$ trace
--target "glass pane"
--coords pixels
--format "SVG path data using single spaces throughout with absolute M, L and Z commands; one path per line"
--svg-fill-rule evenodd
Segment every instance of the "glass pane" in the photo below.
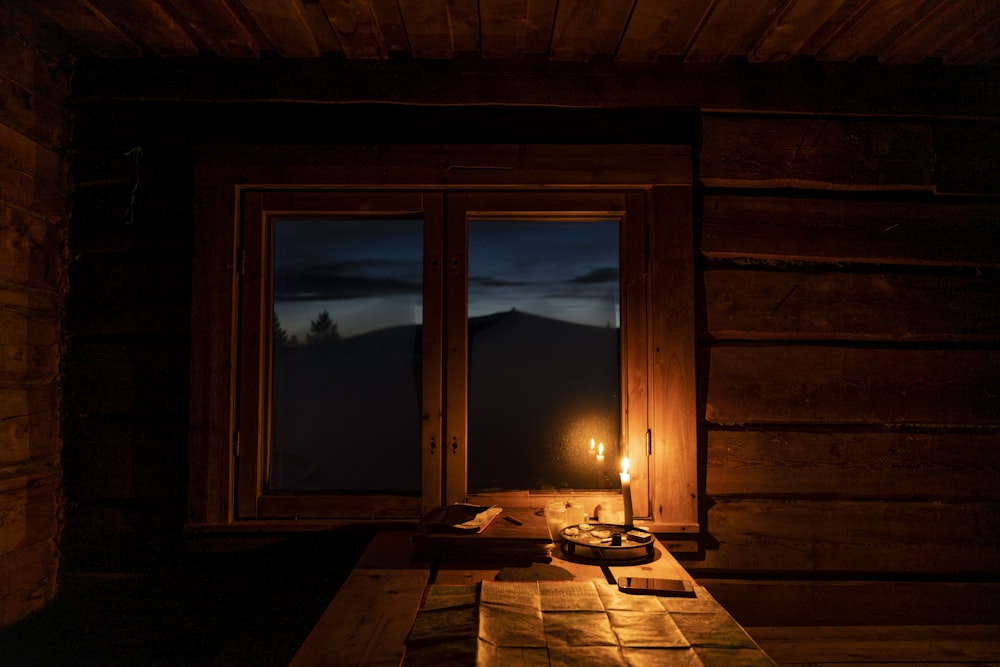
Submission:
M 469 490 L 475 492 L 502 490 L 617 488 L 621 415 L 619 241 L 617 220 L 474 220 L 469 222 Z M 590 450 L 591 440 L 605 448 L 603 462 Z
M 274 223 L 274 348 L 272 378 L 270 489 L 382 492 L 418 492 L 420 483 L 420 419 L 423 229 L 421 220 L 364 219 L 360 220 L 279 220 Z

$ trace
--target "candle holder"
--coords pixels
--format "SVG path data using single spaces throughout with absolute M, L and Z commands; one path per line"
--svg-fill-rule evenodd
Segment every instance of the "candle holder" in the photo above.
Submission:
M 640 528 L 618 524 L 597 523 L 572 525 L 563 528 L 560 534 L 560 552 L 570 560 L 594 563 L 638 564 L 650 562 L 655 559 L 656 553 L 653 535 Z

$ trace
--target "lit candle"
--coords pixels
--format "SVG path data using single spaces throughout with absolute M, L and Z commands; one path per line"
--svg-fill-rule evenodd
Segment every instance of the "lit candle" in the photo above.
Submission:
M 595 454 L 595 440 L 591 437 L 589 449 L 590 450 L 590 454 L 593 455 Z
M 598 452 L 596 457 L 598 462 L 604 462 L 604 446 L 602 441 L 599 445 L 597 452 Z
M 620 475 L 622 492 L 624 507 L 624 523 L 627 528 L 633 526 L 633 514 L 630 487 L 629 461 L 627 457 L 622 458 L 622 471 Z

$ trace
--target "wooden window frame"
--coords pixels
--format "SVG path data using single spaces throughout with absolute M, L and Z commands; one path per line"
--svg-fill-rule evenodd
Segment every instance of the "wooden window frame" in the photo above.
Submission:
M 634 478 L 633 485 L 650 489 L 650 497 L 635 503 L 648 508 L 647 525 L 661 533 L 694 533 L 699 530 L 697 432 L 694 338 L 694 261 L 691 152 L 688 146 L 654 145 L 442 145 L 297 147 L 227 146 L 207 149 L 197 164 L 192 317 L 191 409 L 188 522 L 192 528 L 285 526 L 299 529 L 344 522 L 343 518 L 288 522 L 276 518 L 308 516 L 307 507 L 293 497 L 274 496 L 263 515 L 245 499 L 237 501 L 238 485 L 259 485 L 260 475 L 248 477 L 236 467 L 236 452 L 258 451 L 259 433 L 240 420 L 238 396 L 263 396 L 259 382 L 238 373 L 243 364 L 265 362 L 246 357 L 261 354 L 260 330 L 241 346 L 240 291 L 247 264 L 241 229 L 241 217 L 258 202 L 263 216 L 266 201 L 286 192 L 376 191 L 380 194 L 408 192 L 423 196 L 435 193 L 466 202 L 460 226 L 464 235 L 466 210 L 488 210 L 501 192 L 515 190 L 556 196 L 562 190 L 579 192 L 614 191 L 641 203 L 646 221 L 644 286 L 638 298 L 626 284 L 623 299 L 641 298 L 648 316 L 641 326 L 644 361 L 629 371 L 646 375 L 628 401 L 646 405 L 650 439 L 628 433 L 629 448 L 646 448 L 650 464 L 647 481 Z M 464 476 L 444 474 L 444 489 L 424 473 L 421 499 L 386 500 L 375 513 L 366 496 L 341 496 L 336 512 L 353 520 L 395 520 L 412 515 L 416 504 L 435 504 L 434 499 L 464 500 Z M 425 268 L 425 279 L 444 280 L 451 256 Z M 526 492 L 505 495 L 507 505 L 539 505 L 544 501 Z M 422 445 L 424 470 L 433 469 L 428 440 L 436 431 L 424 428 Z M 461 333 L 442 331 L 450 343 L 441 354 L 457 354 L 451 343 L 467 335 L 463 319 Z M 442 452 L 441 434 L 462 432 L 460 425 L 448 425 L 438 432 L 437 451 Z M 459 221 L 445 222 L 446 235 L 454 233 Z M 450 253 L 457 241 L 441 239 Z M 456 215 L 460 207 L 452 204 L 445 215 Z M 638 341 L 624 340 L 622 345 L 637 346 Z

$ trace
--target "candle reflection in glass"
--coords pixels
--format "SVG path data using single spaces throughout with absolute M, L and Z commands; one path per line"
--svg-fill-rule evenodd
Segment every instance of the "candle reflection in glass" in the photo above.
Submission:
M 604 462 L 604 447 L 603 442 L 600 442 L 598 447 L 597 454 L 596 458 L 598 462 Z

